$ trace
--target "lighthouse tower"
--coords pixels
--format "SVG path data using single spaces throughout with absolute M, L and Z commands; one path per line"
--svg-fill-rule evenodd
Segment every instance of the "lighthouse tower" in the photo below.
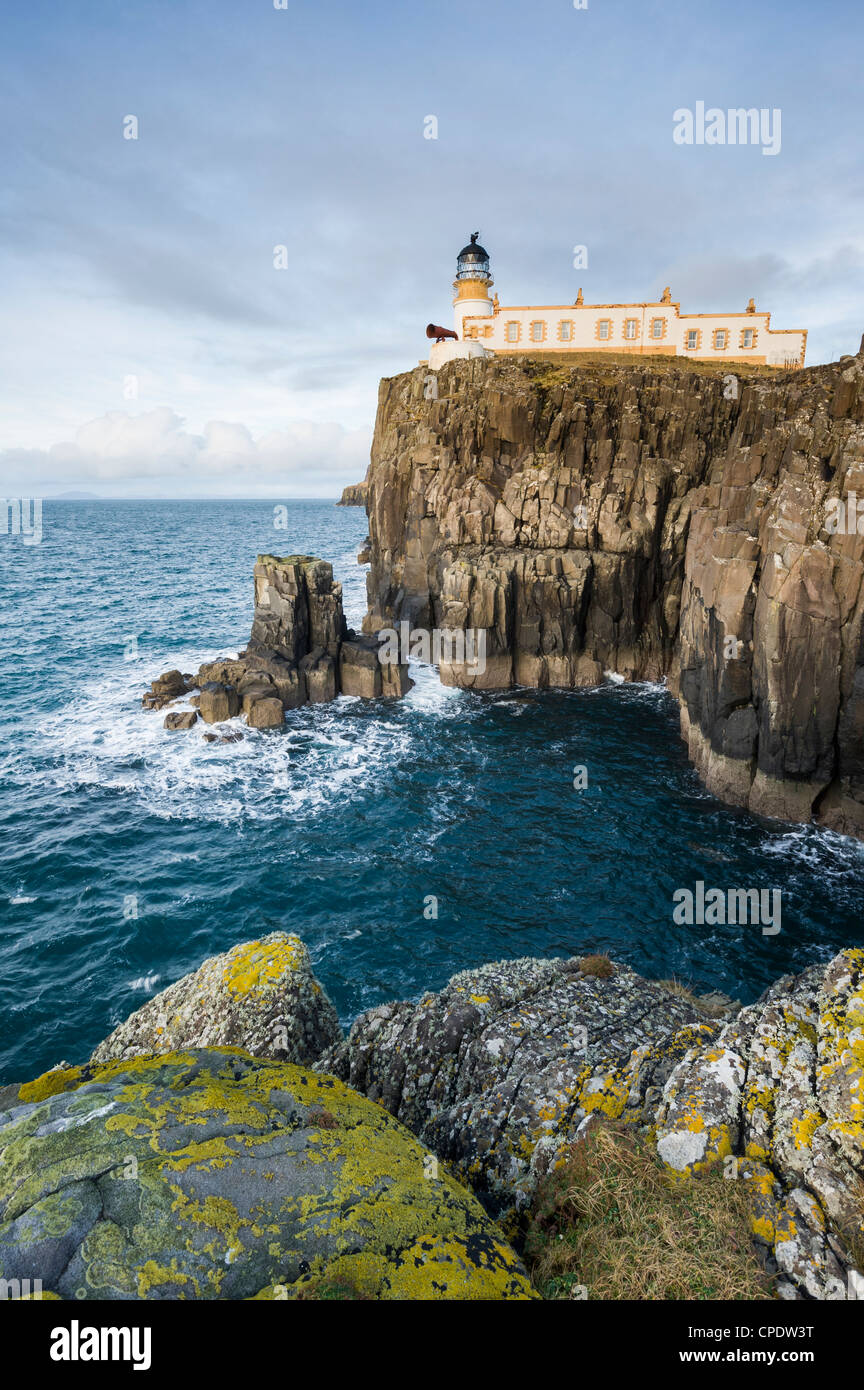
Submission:
M 454 305 L 454 327 L 461 341 L 464 337 L 463 319 L 472 316 L 491 316 L 493 312 L 493 303 L 488 292 L 494 283 L 490 270 L 490 255 L 478 242 L 479 233 L 473 233 L 469 243 L 458 255 L 456 278 L 452 284 L 455 292 Z

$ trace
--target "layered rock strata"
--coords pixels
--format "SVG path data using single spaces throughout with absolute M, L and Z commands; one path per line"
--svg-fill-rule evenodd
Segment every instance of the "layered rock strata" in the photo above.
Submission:
M 315 557 L 259 555 L 254 569 L 255 605 L 249 644 L 238 656 L 202 664 L 196 676 L 171 670 L 154 681 L 142 701 L 145 708 L 158 709 L 184 698 L 194 705 L 193 711 L 174 711 L 166 716 L 165 728 L 187 729 L 200 720 L 211 725 L 243 715 L 250 727 L 261 729 L 281 727 L 285 712 L 309 703 L 332 701 L 340 693 L 368 698 L 402 696 L 410 687 L 406 665 L 379 659 L 378 643 L 367 637 L 358 637 L 346 627 L 342 606 L 342 586 L 333 579 L 332 565 Z
M 563 367 L 513 360 L 453 362 L 438 372 L 433 397 L 423 368 L 382 382 L 368 480 L 368 633 L 406 620 L 418 627 L 485 630 L 486 670 L 446 669 L 441 678 L 476 688 L 595 685 L 610 671 L 629 680 L 666 680 L 681 704 L 682 736 L 708 788 L 725 800 L 771 816 L 818 822 L 864 836 L 864 536 L 858 530 L 858 497 L 864 530 L 864 356 L 830 365 L 793 372 L 703 370 L 665 363 Z

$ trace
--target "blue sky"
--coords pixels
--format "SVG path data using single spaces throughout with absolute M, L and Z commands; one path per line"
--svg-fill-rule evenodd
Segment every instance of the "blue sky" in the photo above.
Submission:
M 582 11 L 569 0 L 404 3 L 248 0 L 30 3 L 2 17 L 0 70 L 3 188 L 0 233 L 0 452 L 4 491 L 85 489 L 103 495 L 327 496 L 365 472 L 379 378 L 412 367 L 426 352 L 425 322 L 450 322 L 454 257 L 472 230 L 481 229 L 502 303 L 568 302 L 582 285 L 587 302 L 651 298 L 668 283 L 685 311 L 743 308 L 751 294 L 779 327 L 808 327 L 810 364 L 857 350 L 864 325 L 860 71 L 864 15 L 853 3 L 590 0 Z M 701 101 L 710 106 L 781 108 L 782 148 L 775 158 L 752 146 L 680 147 L 672 140 L 673 112 Z M 573 269 L 573 246 L 588 246 L 588 268 Z M 139 118 L 139 139 L 123 140 L 126 115 Z M 289 269 L 273 269 L 275 245 L 288 247 Z M 424 118 L 437 116 L 438 140 L 424 139 Z

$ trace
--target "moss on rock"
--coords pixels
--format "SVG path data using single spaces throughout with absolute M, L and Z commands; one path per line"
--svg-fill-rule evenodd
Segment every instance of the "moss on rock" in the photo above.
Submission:
M 235 1046 L 256 1055 L 305 1064 L 316 1060 L 325 1048 L 342 1039 L 336 1010 L 313 973 L 307 949 L 298 936 L 277 931 L 261 939 L 239 944 L 224 954 L 206 960 L 201 967 L 151 999 L 125 1021 L 94 1051 L 91 1061 L 98 1062 L 173 1051 L 187 1047 Z
M 363 1298 L 526 1299 L 533 1295 L 523 1269 L 472 1195 L 440 1171 L 433 1157 L 392 1116 L 333 1077 L 228 1049 L 209 1049 L 57 1071 L 6 1096 L 0 1114 L 0 1278 L 41 1278 L 44 1288 L 66 1299 L 235 1299 L 302 1296 L 306 1285 L 351 1287 Z

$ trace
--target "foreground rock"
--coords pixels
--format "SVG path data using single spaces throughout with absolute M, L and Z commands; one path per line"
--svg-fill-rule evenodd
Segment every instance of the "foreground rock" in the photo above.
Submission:
M 197 711 L 175 711 L 166 716 L 165 727 L 176 730 L 192 728 L 199 718 L 207 725 L 222 723 L 242 714 L 251 728 L 270 729 L 282 727 L 285 712 L 307 704 L 334 700 L 340 692 L 370 698 L 403 696 L 411 686 L 405 665 L 380 660 L 377 641 L 359 638 L 347 629 L 343 613 L 341 584 L 334 581 L 331 564 L 314 557 L 259 555 L 254 569 L 255 605 L 249 646 L 237 656 L 203 664 L 195 676 L 170 671 L 155 680 L 141 702 L 150 710 L 184 699 L 196 703 Z M 372 670 L 360 680 L 352 679 L 357 668 L 370 664 Z
M 592 1113 L 650 1123 L 668 1074 L 696 1041 L 713 1037 L 717 1030 L 695 1003 L 618 965 L 608 978 L 581 973 L 579 961 L 525 959 L 499 962 L 455 975 L 442 992 L 411 1002 L 385 1004 L 358 1018 L 347 1040 L 329 1051 L 319 1064 L 388 1109 L 468 1180 L 489 1211 L 496 1215 L 527 1203 L 538 1176 Z
M 780 1273 L 779 1291 L 782 1297 L 847 1298 L 850 1272 L 864 1262 L 864 950 L 846 950 L 825 966 L 815 966 L 796 977 L 784 977 L 726 1027 L 715 1041 L 690 1051 L 669 1078 L 658 1115 L 658 1153 L 674 1171 L 692 1176 L 716 1159 L 724 1159 L 730 1174 L 751 1184 L 756 1202 L 755 1231 Z
M 704 1016 L 708 1004 L 615 966 L 612 975 L 584 974 L 578 961 L 509 960 L 455 976 L 440 994 L 375 1008 L 358 1018 L 347 1039 L 330 1050 L 319 1063 L 388 1109 L 469 1181 L 489 1212 L 515 1217 L 562 1150 L 601 1116 L 656 1131 L 658 1154 L 671 1171 L 690 1181 L 714 1163 L 723 1163 L 725 1176 L 750 1184 L 754 1234 L 782 1298 L 852 1298 L 850 1273 L 864 1272 L 864 949 L 844 951 L 831 962 L 780 980 L 757 1002 L 728 1022 Z
M 297 937 L 276 933 L 212 959 L 138 1010 L 78 1068 L 64 1063 L 31 1084 L 0 1089 L 0 1278 L 38 1278 L 59 1297 L 528 1297 L 522 1269 L 471 1197 L 439 1174 L 436 1158 L 408 1138 L 398 1121 L 472 1186 L 485 1211 L 517 1227 L 541 1177 L 603 1118 L 642 1128 L 675 1178 L 688 1183 L 719 1162 L 726 1177 L 748 1185 L 756 1240 L 783 1299 L 855 1297 L 853 1276 L 864 1275 L 864 949 L 844 951 L 829 963 L 780 980 L 743 1011 L 723 996 L 701 996 L 644 979 L 603 957 L 504 961 L 455 975 L 442 992 L 369 1010 L 342 1040 L 335 1014 Z
M 447 682 L 489 688 L 523 685 L 573 687 L 600 682 L 608 670 L 632 680 L 666 680 L 681 704 L 681 728 L 691 758 L 708 787 L 722 799 L 766 815 L 820 823 L 864 838 L 864 515 L 864 400 L 864 355 L 790 373 L 695 370 L 683 364 L 553 366 L 528 360 L 454 361 L 437 372 L 437 398 L 427 399 L 425 367 L 382 382 L 368 482 L 368 633 L 406 620 L 420 628 L 484 629 L 487 658 L 484 672 L 443 671 Z
M 151 998 L 98 1046 L 89 1061 L 101 1063 L 194 1047 L 239 1047 L 257 1057 L 273 1057 L 289 1062 L 312 1063 L 343 1036 L 336 1011 L 312 972 L 309 954 L 299 937 L 275 931 L 259 941 L 249 941 L 203 963 L 202 967 Z
M 433 1158 L 396 1120 L 334 1079 L 283 1063 L 207 1050 L 49 1072 L 33 1083 L 0 1091 L 0 1279 L 41 1280 L 43 1292 L 64 1299 L 232 1299 L 346 1296 L 379 1299 L 527 1299 L 534 1296 L 519 1262 L 469 1192 L 438 1172 Z
M 169 730 L 177 731 L 182 730 L 184 731 L 194 727 L 198 719 L 198 715 L 194 709 L 187 711 L 180 711 L 170 712 L 166 717 L 164 723 L 164 727 Z

